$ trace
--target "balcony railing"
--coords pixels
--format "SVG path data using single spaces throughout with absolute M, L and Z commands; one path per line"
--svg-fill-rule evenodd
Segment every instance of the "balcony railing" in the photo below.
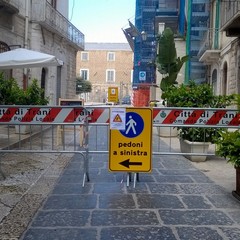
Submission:
M 73 45 L 83 50 L 84 48 L 84 34 L 80 31 L 71 23 L 60 13 L 55 9 L 46 1 L 32 0 L 32 12 L 31 21 L 36 22 L 40 24 L 51 31 L 54 32 L 63 37 L 67 40 L 69 44 Z
M 238 1 L 228 0 L 226 0 L 221 2 L 221 27 L 225 29 L 224 30 L 234 23 L 234 21 L 238 18 L 240 18 L 240 1 L 236 0 Z M 237 22 L 235 23 L 238 25 L 239 25 Z
M 211 49 L 212 47 L 213 34 L 213 30 L 210 30 L 209 28 L 209 30 L 205 32 L 204 37 L 203 36 L 201 43 L 200 41 L 200 45 L 198 55 L 199 57 L 202 56 L 203 53 L 207 50 Z
M 205 34 L 202 41 L 201 41 L 199 50 L 197 55 L 199 59 L 199 61 L 204 62 L 206 63 L 204 64 L 210 64 L 216 61 L 219 57 L 220 52 L 218 42 L 218 34 L 219 30 L 217 29 L 208 29 Z

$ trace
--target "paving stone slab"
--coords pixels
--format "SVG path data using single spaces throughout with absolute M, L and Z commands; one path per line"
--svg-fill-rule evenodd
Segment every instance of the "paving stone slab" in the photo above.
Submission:
M 220 228 L 223 232 L 225 236 L 226 236 L 228 240 L 238 240 L 240 235 L 240 231 L 239 226 L 237 227 L 220 227 Z
M 109 182 L 111 183 L 95 183 L 93 189 L 93 193 L 99 193 L 97 194 L 108 193 L 123 193 L 125 192 L 125 188 L 124 184 L 117 183 L 113 183 Z M 87 183 L 86 185 L 88 185 Z
M 112 228 L 104 228 L 101 232 L 101 240 L 176 240 L 176 239 L 171 229 L 167 227 L 131 227 L 114 227 Z
M 180 239 L 197 240 L 224 240 L 222 236 L 220 235 L 216 229 L 214 229 L 207 227 L 178 227 L 176 228 Z
M 183 204 L 177 196 L 169 195 L 151 194 L 137 194 L 137 200 L 139 207 L 140 208 L 144 208 L 148 209 L 155 208 L 157 209 L 162 208 L 179 209 L 184 208 Z
M 148 186 L 152 194 L 153 193 L 170 194 L 178 194 L 183 193 L 177 184 L 159 183 L 148 183 Z
M 65 183 L 61 184 L 57 184 L 53 190 L 52 193 L 53 194 L 86 194 L 90 193 L 93 184 L 87 184 L 83 187 L 82 188 L 82 183 Z
M 192 178 L 189 176 L 172 175 L 161 176 L 159 175 L 160 176 L 155 176 L 156 181 L 162 183 L 192 183 L 194 182 Z
M 83 168 L 78 167 L 72 168 L 73 167 L 69 168 L 70 167 L 66 168 L 64 172 L 64 176 L 67 175 L 78 175 L 83 176 L 84 170 L 83 172 Z
M 181 196 L 182 201 L 185 203 L 188 209 L 209 209 L 213 208 L 213 204 L 212 206 L 210 203 L 205 197 L 196 195 L 192 196 L 186 195 L 185 196 Z
M 226 214 L 221 211 L 215 210 L 159 210 L 159 213 L 161 218 L 165 224 L 182 225 L 187 225 L 191 226 L 196 225 L 231 225 L 234 223 Z
M 89 219 L 90 213 L 89 211 L 73 210 L 57 210 L 53 211 L 40 211 L 34 221 L 32 225 L 34 227 L 67 227 L 71 226 L 74 227 L 85 226 L 87 223 Z
M 99 196 L 99 208 L 108 209 L 132 209 L 136 208 L 136 206 L 132 195 L 130 194 L 104 194 Z
M 79 163 L 79 159 L 78 161 L 71 161 L 66 168 L 67 169 L 83 169 L 83 165 L 84 166 L 82 161 L 80 162 Z
M 114 174 L 109 174 L 111 173 L 105 174 L 93 174 L 89 173 L 90 182 L 99 182 L 97 183 L 102 182 L 116 182 L 116 180 Z
M 240 210 L 234 210 L 236 211 L 232 211 L 228 212 L 228 214 L 236 223 L 240 224 Z
M 226 193 L 223 187 L 220 186 L 215 184 L 210 184 L 206 183 L 198 184 L 197 183 L 191 184 L 181 184 L 180 182 L 179 186 L 183 191 L 186 194 L 204 194 L 208 195 L 215 194 L 222 194 Z
M 52 239 L 61 240 L 97 240 L 97 231 L 94 229 L 85 229 L 87 228 L 82 229 L 64 228 L 59 229 L 59 228 L 48 229 L 44 228 L 32 228 L 27 231 L 25 235 L 21 240 L 47 240 L 45 239 L 54 240 Z
M 236 200 L 233 196 L 229 194 L 229 195 L 224 194 L 221 194 L 217 195 L 211 195 L 206 197 L 211 201 L 214 206 L 218 208 L 222 208 L 226 209 L 231 208 L 240 209 L 240 205 L 238 200 Z
M 144 225 L 158 225 L 159 223 L 156 213 L 154 211 L 144 210 L 93 210 L 92 214 L 91 225 L 94 226 L 118 226 L 122 225 L 129 226 L 133 225 L 137 226 Z
M 61 176 L 58 182 L 59 183 L 82 183 L 83 181 L 83 175 L 73 175 L 65 174 Z
M 202 174 L 203 175 L 198 174 L 200 175 L 193 175 L 191 176 L 193 180 L 197 183 L 213 183 L 215 182 L 211 180 L 206 176 Z
M 196 169 L 191 163 L 190 161 L 182 157 L 183 158 L 179 157 L 178 156 L 176 160 L 176 156 L 161 156 L 160 158 L 161 164 L 165 167 L 163 168 L 170 169 L 185 169 L 183 170 L 190 169 Z
M 49 197 L 45 203 L 43 209 L 92 209 L 96 208 L 97 202 L 97 196 L 93 194 L 91 195 L 85 194 L 81 194 L 83 195 L 55 195 L 49 196 Z
M 150 193 L 147 186 L 148 186 L 149 183 L 137 182 L 136 183 L 135 189 L 133 184 L 132 181 L 128 187 L 126 187 L 126 192 L 129 193 L 139 193 L 143 194 Z
M 200 170 L 190 169 L 159 169 L 160 174 L 165 175 L 188 175 L 192 176 L 190 175 L 197 176 L 195 175 L 202 176 L 206 176 L 199 171 Z

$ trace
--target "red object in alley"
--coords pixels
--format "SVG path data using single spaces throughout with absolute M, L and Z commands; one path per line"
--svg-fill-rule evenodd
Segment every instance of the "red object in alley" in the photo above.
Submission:
M 146 86 L 142 85 L 138 87 L 138 89 L 133 90 L 133 98 L 132 103 L 134 107 L 144 107 L 149 106 L 150 96 L 150 90 L 149 86 Z

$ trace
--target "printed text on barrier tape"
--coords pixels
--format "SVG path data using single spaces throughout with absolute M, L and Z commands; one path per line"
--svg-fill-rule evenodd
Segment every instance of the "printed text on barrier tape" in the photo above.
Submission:
M 203 109 L 195 110 L 190 110 L 182 109 L 172 110 L 154 109 L 153 112 L 153 122 L 159 124 L 183 125 L 208 125 L 231 126 L 239 126 L 239 120 L 240 116 L 237 110 L 201 110 Z
M 80 122 L 84 121 L 88 117 L 90 122 L 105 123 L 109 123 L 109 108 L 88 108 L 87 110 L 83 108 L 64 108 L 58 107 L 54 108 L 48 107 L 41 108 L 37 107 L 7 107 L 3 108 L 0 108 L 0 122 L 11 123 L 47 123 L 63 123 Z

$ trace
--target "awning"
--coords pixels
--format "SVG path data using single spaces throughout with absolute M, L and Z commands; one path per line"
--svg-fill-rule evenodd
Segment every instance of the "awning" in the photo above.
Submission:
M 63 61 L 59 60 L 55 56 L 23 48 L 19 48 L 13 50 L 2 53 L 0 53 L 0 69 L 4 69 L 23 68 L 29 68 L 42 67 L 55 66 L 59 66 L 63 65 Z

